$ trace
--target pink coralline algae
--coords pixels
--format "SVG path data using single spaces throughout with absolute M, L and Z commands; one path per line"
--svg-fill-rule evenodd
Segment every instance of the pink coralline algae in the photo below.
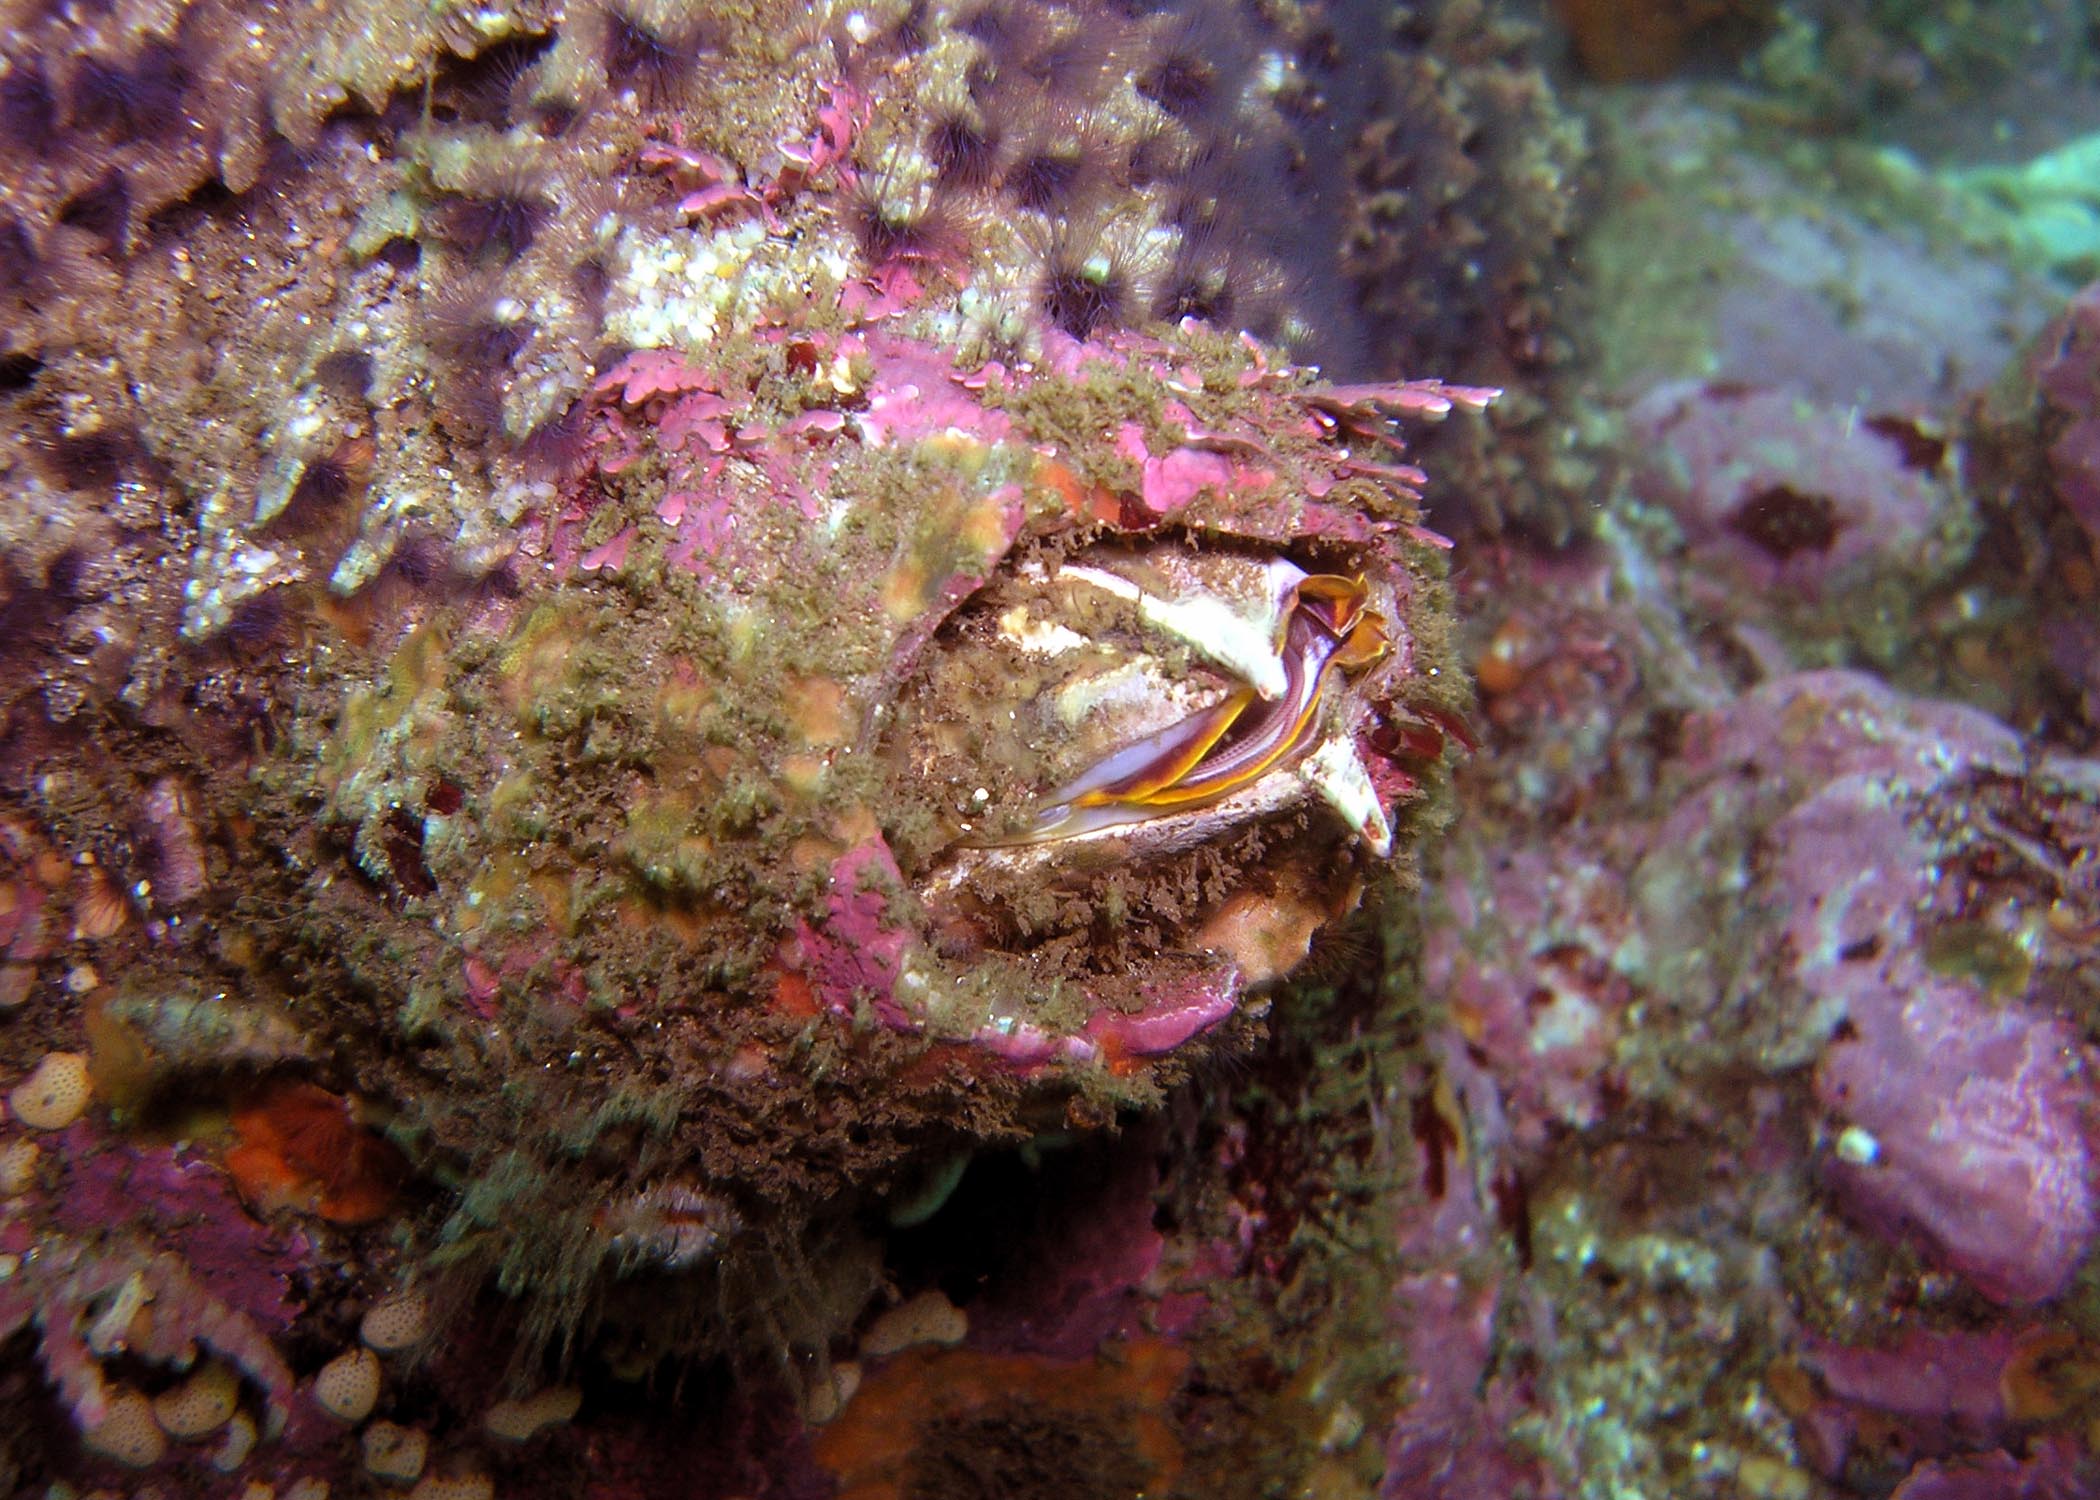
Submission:
M 973 1342 L 980 1348 L 1083 1360 L 1115 1335 L 1129 1336 L 1152 1314 L 1168 1241 L 1154 1224 L 1153 1201 L 1159 1187 L 1157 1168 L 1148 1156 L 1136 1155 L 1110 1163 L 1083 1213 L 1063 1222 L 1042 1222 L 1020 1262 L 987 1293 L 981 1315 L 973 1315 Z
M 1939 1260 L 1961 1273 L 1987 1297 L 2007 1305 L 2041 1302 L 2062 1292 L 2092 1243 L 2096 1225 L 2087 1079 L 2095 1061 L 2067 1027 L 2020 1004 L 1987 1005 L 1973 991 L 1915 970 L 1890 977 L 1900 987 L 1880 997 L 1857 996 L 1848 1009 L 1849 1028 L 1817 1068 L 1817 1095 L 1843 1129 L 1837 1158 L 1827 1167 L 1835 1189 L 1852 1210 L 1887 1233 L 1916 1233 Z
M 1638 403 L 1631 416 L 1648 462 L 1639 484 L 1642 497 L 1667 507 L 1683 528 L 1695 565 L 1740 588 L 1755 591 L 1777 588 L 1809 598 L 1862 580 L 1880 549 L 1926 566 L 1954 497 L 1932 468 L 1908 455 L 1900 435 L 1841 412 L 1822 411 L 1788 392 L 1680 386 L 1661 388 Z
M 1462 1035 L 1492 1064 L 1511 1092 L 1512 1114 L 1528 1138 L 1558 1125 L 1591 1125 L 1602 1112 L 1615 1047 L 1623 1034 L 1632 987 L 1600 954 L 1607 934 L 1626 925 L 1623 888 L 1592 845 L 1575 840 L 1538 849 L 1514 851 L 1491 864 L 1474 864 L 1465 848 L 1455 852 L 1441 896 L 1456 921 L 1427 935 L 1424 948 L 1424 979 L 1446 998 Z M 1498 921 L 1547 939 L 1534 946 L 1479 950 L 1466 938 L 1490 910 Z
M 1686 545 L 1682 580 L 1687 606 L 1731 619 L 1740 617 L 1813 640 L 1861 625 L 1842 611 L 1865 588 L 1892 602 L 1945 577 L 1966 558 L 1972 529 L 1953 480 L 1950 442 L 1904 414 L 1875 416 L 1819 407 L 1788 391 L 1705 385 L 1662 386 L 1636 404 L 1628 418 L 1641 455 L 1634 481 L 1635 494 L 1674 519 Z M 1888 644 L 1875 638 L 1865 644 L 1884 655 Z M 1803 666 L 1828 658 L 1811 648 Z
M 912 934 L 887 916 L 889 905 L 903 894 L 903 878 L 887 845 L 877 838 L 856 846 L 831 864 L 825 914 L 821 927 L 803 922 L 787 956 L 789 968 L 803 976 L 823 1010 L 851 1017 L 859 1005 L 868 1004 L 883 1024 L 905 1030 L 911 1023 L 893 997 Z
M 1690 764 L 1710 778 L 1706 791 L 1664 822 L 1665 835 L 1691 843 L 1720 807 L 1763 831 L 1754 868 L 1761 873 L 1757 923 L 1774 945 L 1754 973 L 1786 976 L 1800 1000 L 1802 1022 L 1830 1028 L 1815 1086 L 1838 1134 L 1829 1173 L 1840 1199 L 1889 1234 L 1914 1233 L 1995 1301 L 2041 1301 L 2061 1291 L 2096 1231 L 2086 1106 L 2089 1057 L 2069 1028 L 2022 1000 L 1992 994 L 1973 976 L 1933 971 L 1934 931 L 1951 931 L 1988 948 L 2008 909 L 1954 875 L 1964 844 L 2001 826 L 1988 790 L 1995 779 L 2020 775 L 2026 758 L 2010 732 L 1972 709 L 1908 701 L 1872 681 L 1847 674 L 1811 674 L 1770 684 L 1688 730 Z
M 652 517 L 665 528 L 661 544 L 666 563 L 743 592 L 759 592 L 828 526 L 826 494 L 837 466 L 822 449 L 840 438 L 875 449 L 948 431 L 960 440 L 995 442 L 1007 436 L 1009 421 L 958 387 L 954 365 L 935 350 L 875 330 L 839 335 L 776 332 L 766 335 L 792 367 L 812 375 L 807 406 L 760 410 L 756 391 L 665 351 L 638 351 L 598 380 L 602 424 L 594 442 L 595 468 L 607 477 L 622 473 L 646 451 L 664 465 L 661 496 Z M 589 491 L 582 491 L 581 504 L 556 514 L 556 555 L 569 549 L 560 539 L 591 516 Z M 1021 523 L 1017 505 L 1003 519 L 1004 540 L 1010 541 Z M 820 369 L 849 382 L 852 397 L 817 378 Z
M 2001 1436 L 2008 1423 L 2001 1383 L 2007 1365 L 2020 1346 L 2020 1335 L 2010 1330 L 1976 1334 L 1915 1331 L 1893 1347 L 1865 1349 L 1833 1345 L 1814 1339 L 1805 1340 L 1800 1354 L 1805 1366 L 1820 1377 L 1834 1398 L 1898 1416 L 1924 1418 L 1950 1425 L 1969 1440 Z
M 2025 1458 L 2016 1458 L 2005 1452 L 1921 1464 L 1893 1493 L 1890 1500 L 2082 1500 L 2092 1493 L 2090 1476 L 2070 1439 L 2054 1437 L 2041 1440 Z
M 1510 1440 L 1509 1433 L 1537 1397 L 1524 1378 L 1493 1369 L 1500 1319 L 1508 1316 L 1506 1289 L 1496 1283 L 1473 1287 L 1459 1269 L 1440 1269 L 1407 1276 L 1396 1288 L 1396 1318 L 1405 1330 L 1411 1370 L 1399 1415 L 1388 1432 L 1381 1495 L 1387 1500 L 1472 1500 L 1476 1497 L 1506 1496 L 1513 1500 L 1541 1500 L 1562 1493 L 1538 1457 Z M 1438 1258 L 1452 1259 L 1462 1247 L 1449 1244 Z
M 1510 1120 L 1499 1085 L 1508 1074 L 1475 1061 L 1480 1052 L 1455 1026 L 1431 1037 L 1427 1048 L 1447 1091 L 1440 1100 L 1427 1074 L 1408 1080 L 1414 1118 L 1394 1142 L 1421 1194 L 1401 1205 L 1390 1230 L 1401 1270 L 1389 1293 L 1393 1336 L 1405 1352 L 1408 1371 L 1403 1399 L 1387 1433 L 1381 1495 L 1390 1500 L 1471 1500 L 1477 1496 L 1546 1497 L 1563 1493 L 1540 1454 L 1511 1438 L 1518 1421 L 1535 1409 L 1540 1395 L 1528 1371 L 1498 1360 L 1498 1352 L 1524 1343 L 1537 1311 L 1502 1253 L 1492 1177 L 1511 1157 Z
M 182 1255 L 204 1291 L 272 1335 L 289 1328 L 299 1308 L 293 1287 L 306 1272 L 313 1243 L 296 1225 L 260 1223 L 243 1205 L 226 1173 L 197 1151 L 166 1148 L 148 1150 L 120 1145 L 84 1122 L 69 1129 L 64 1184 L 40 1206 L 56 1229 L 85 1239 L 112 1222 L 126 1222 L 151 1233 L 154 1242 Z
M 1157 983 L 1144 996 L 1141 1005 L 1132 1012 L 1101 1010 L 1091 1014 L 1086 1024 L 1087 1035 L 1112 1058 L 1137 1058 L 1167 1055 L 1232 1015 L 1242 990 L 1238 974 L 1230 966 L 1222 965 Z
M 2061 1353 L 2074 1341 L 2044 1327 L 2005 1327 L 1979 1331 L 1914 1329 L 1887 1346 L 1851 1346 L 1815 1337 L 1803 1338 L 1794 1357 L 1818 1385 L 1815 1403 L 1796 1417 L 1803 1459 L 1817 1472 L 1834 1480 L 1862 1462 L 1915 1464 L 1915 1482 L 1929 1475 L 2013 1475 L 2027 1471 L 2011 1464 L 2002 1448 L 2016 1446 L 2020 1428 L 2044 1413 L 2023 1404 L 2035 1388 L 2032 1372 L 2038 1354 Z M 2038 1470 L 2069 1479 L 2071 1453 L 2041 1442 Z
M 1183 509 L 1206 488 L 1223 489 L 1237 479 L 1232 465 L 1223 455 L 1180 445 L 1163 456 L 1152 455 L 1146 447 L 1141 430 L 1127 424 L 1118 441 L 1119 450 L 1139 464 L 1142 475 L 1139 493 L 1142 505 L 1153 517 L 1166 518 Z

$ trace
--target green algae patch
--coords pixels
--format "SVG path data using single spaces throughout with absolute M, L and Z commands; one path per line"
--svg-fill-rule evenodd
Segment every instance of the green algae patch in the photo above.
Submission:
M 1974 983 L 1995 1001 L 2008 1002 L 2025 994 L 2033 976 L 2035 959 L 2032 945 L 2013 935 L 1976 921 L 1954 921 L 1935 928 L 1925 938 L 1923 954 L 1927 966 L 1939 976 Z
M 2076 282 L 2100 272 L 2100 135 L 2092 133 L 2019 165 L 1970 168 L 1946 173 L 1944 181 L 1972 207 L 1971 234 L 1992 239 L 2025 264 L 2046 268 Z

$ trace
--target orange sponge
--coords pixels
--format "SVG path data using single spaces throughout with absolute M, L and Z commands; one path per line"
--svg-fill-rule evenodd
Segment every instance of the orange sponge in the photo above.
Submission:
M 388 1212 L 408 1168 L 398 1151 L 357 1121 L 351 1101 L 308 1083 L 288 1082 L 273 1085 L 232 1115 L 238 1143 L 226 1153 L 225 1163 L 244 1199 L 257 1211 L 266 1214 L 291 1208 L 344 1224 L 368 1223 Z

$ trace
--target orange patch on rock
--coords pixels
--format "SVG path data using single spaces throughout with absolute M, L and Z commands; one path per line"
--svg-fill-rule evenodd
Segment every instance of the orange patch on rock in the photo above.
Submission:
M 2040 1328 L 2027 1332 L 2000 1373 L 2000 1397 L 2008 1418 L 2018 1424 L 2056 1420 L 2078 1406 L 2089 1406 L 2100 1387 L 2100 1361 L 2070 1331 Z
M 818 1462 L 839 1480 L 839 1500 L 900 1500 L 930 1429 L 1021 1406 L 1051 1417 L 1069 1418 L 1122 1439 L 1151 1471 L 1146 1494 L 1167 1494 L 1183 1468 L 1181 1447 L 1168 1416 L 1169 1404 L 1185 1377 L 1189 1360 L 1184 1349 L 1149 1338 L 1088 1362 L 1074 1363 L 1029 1356 L 992 1354 L 964 1348 L 913 1349 L 888 1360 L 866 1378 L 843 1413 L 818 1433 L 814 1449 Z
M 793 726 L 806 746 L 824 748 L 845 744 L 854 734 L 853 717 L 848 713 L 849 703 L 844 686 L 833 678 L 812 675 L 796 679 L 792 684 L 789 713 Z
M 258 1213 L 271 1214 L 288 1209 L 313 1213 L 336 1224 L 366 1224 L 390 1211 L 408 1168 L 399 1151 L 357 1121 L 351 1101 L 310 1084 L 291 1082 L 272 1085 L 231 1115 L 237 1142 L 226 1154 L 225 1164 L 244 1200 Z
M 1242 890 L 1231 896 L 1207 919 L 1195 939 L 1200 946 L 1226 955 L 1240 968 L 1245 984 L 1260 985 L 1289 974 L 1308 957 L 1313 939 L 1332 914 L 1304 900 L 1287 894 Z
M 1055 459 L 1044 458 L 1036 466 L 1036 478 L 1060 499 L 1068 513 L 1076 518 L 1109 524 L 1119 523 L 1123 504 L 1116 495 L 1100 485 L 1087 485 L 1065 464 Z
M 784 1014 L 799 1020 L 810 1019 L 822 1013 L 822 1008 L 811 985 L 801 974 L 786 969 L 776 970 L 774 1004 Z

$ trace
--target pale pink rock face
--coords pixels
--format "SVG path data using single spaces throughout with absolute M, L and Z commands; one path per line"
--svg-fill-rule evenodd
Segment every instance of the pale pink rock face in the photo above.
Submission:
M 2064 1025 L 2018 1004 L 1990 1007 L 1971 991 L 1914 970 L 1906 991 L 1892 986 L 1854 1002 L 1849 1018 L 1855 1034 L 1831 1046 L 1817 1072 L 1817 1096 L 1839 1121 L 1872 1137 L 1871 1161 L 1833 1160 L 1827 1170 L 1833 1188 L 1847 1208 L 1885 1235 L 1917 1237 L 1932 1257 L 1963 1275 L 1985 1296 L 2001 1304 L 2026 1305 L 2060 1294 L 2090 1248 L 2096 1226 L 2092 1160 L 2082 1116 L 2091 1105 L 2079 1043 Z
M 1777 818 L 1760 841 L 1766 875 L 1757 901 L 1778 930 L 1773 969 L 1797 985 L 1807 1013 L 1832 1029 L 1816 1075 L 1817 1097 L 1844 1143 L 1826 1170 L 1840 1203 L 1885 1236 L 1914 1239 L 1996 1302 L 2027 1305 L 2060 1293 L 2091 1243 L 2096 1227 L 2084 1049 L 2067 1025 L 2027 1002 L 1985 994 L 1978 981 L 1936 973 L 1922 958 L 1923 944 L 1956 914 L 1934 908 L 1961 840 L 1947 829 L 1991 814 L 1968 812 L 1973 778 L 2021 776 L 2026 755 L 2005 726 L 1961 706 L 1911 700 L 1853 674 L 1822 673 L 1787 680 L 1749 694 L 1719 718 L 1704 757 L 1710 767 L 1746 766 L 1814 789 Z
M 2059 485 L 2059 491 L 2073 514 L 2090 534 L 2100 538 L 2100 418 L 2087 417 L 2067 428 L 2049 448 L 2049 457 Z
M 2004 1451 L 1919 1464 L 1893 1494 L 1890 1500 L 2051 1500 L 2088 1494 L 2089 1476 L 2082 1473 L 2075 1442 L 2058 1434 L 2031 1445 L 2028 1456 L 2019 1460 Z
M 1661 387 L 1636 405 L 1631 417 L 1644 454 L 1635 487 L 1644 500 L 1670 511 L 1684 531 L 1693 573 L 1742 594 L 1741 606 L 1770 591 L 1778 604 L 1819 602 L 1829 591 L 1858 586 L 1879 569 L 1931 575 L 1959 556 L 1943 531 L 1949 517 L 1958 513 L 1957 497 L 1945 478 L 1905 452 L 1900 431 L 1850 410 L 1821 408 L 1789 392 L 1698 385 Z

